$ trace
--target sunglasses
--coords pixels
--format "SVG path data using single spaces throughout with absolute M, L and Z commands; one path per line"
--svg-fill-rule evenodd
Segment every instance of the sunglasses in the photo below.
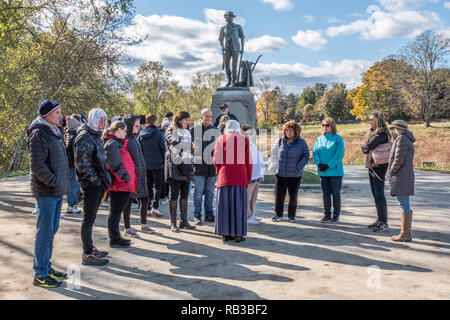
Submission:
M 322 127 L 330 127 L 330 124 L 322 124 Z

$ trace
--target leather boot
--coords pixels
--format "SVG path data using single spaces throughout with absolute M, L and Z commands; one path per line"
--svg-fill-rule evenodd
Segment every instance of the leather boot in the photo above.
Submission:
M 401 232 L 398 236 L 394 236 L 391 238 L 393 241 L 400 242 L 408 242 L 412 241 L 411 233 L 412 217 L 412 213 L 413 212 L 409 213 L 402 212 L 401 215 Z
M 178 227 L 177 226 L 176 219 L 177 221 L 177 201 L 171 201 L 173 200 L 169 201 L 169 208 L 171 223 L 171 231 L 175 232 L 179 232 L 180 231 Z
M 187 220 L 187 213 L 188 203 L 188 199 L 180 199 L 180 213 L 181 221 L 179 225 L 179 228 L 182 229 L 186 228 L 187 229 L 195 229 L 196 227 L 189 224 Z

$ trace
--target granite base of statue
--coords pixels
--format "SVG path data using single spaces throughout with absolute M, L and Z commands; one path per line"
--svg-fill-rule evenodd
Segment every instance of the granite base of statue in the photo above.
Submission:
M 248 87 L 220 87 L 212 97 L 212 102 L 211 109 L 213 113 L 213 121 L 221 114 L 220 105 L 227 104 L 231 113 L 235 115 L 242 126 L 246 124 L 250 125 L 254 130 L 256 127 L 256 105 L 253 93 L 252 93 Z

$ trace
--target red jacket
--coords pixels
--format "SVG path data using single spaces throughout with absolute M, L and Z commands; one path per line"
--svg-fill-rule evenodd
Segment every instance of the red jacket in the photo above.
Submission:
M 134 160 L 131 156 L 127 147 L 128 143 L 128 140 L 120 140 L 113 134 L 109 134 L 105 140 L 105 150 L 108 160 L 108 166 L 113 178 L 112 184 L 108 190 L 108 191 L 123 192 L 129 192 L 136 193 L 137 178 Z
M 248 181 L 251 180 L 252 172 L 251 155 L 249 141 L 248 137 L 231 133 L 219 137 L 216 142 L 214 152 L 214 164 L 218 177 L 217 188 L 225 186 L 235 186 L 248 187 Z

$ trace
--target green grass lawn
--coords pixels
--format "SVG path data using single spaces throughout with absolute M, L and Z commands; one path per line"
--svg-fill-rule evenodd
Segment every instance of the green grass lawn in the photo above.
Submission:
M 304 171 L 301 182 L 301 184 L 319 184 L 320 180 L 316 172 L 316 171 L 311 170 L 305 168 Z M 264 184 L 275 184 L 275 176 L 273 175 L 266 175 L 261 183 Z
M 17 170 L 19 171 L 6 172 L 0 173 L 0 179 L 8 178 L 13 177 L 27 175 L 29 174 L 29 171 L 27 170 Z

